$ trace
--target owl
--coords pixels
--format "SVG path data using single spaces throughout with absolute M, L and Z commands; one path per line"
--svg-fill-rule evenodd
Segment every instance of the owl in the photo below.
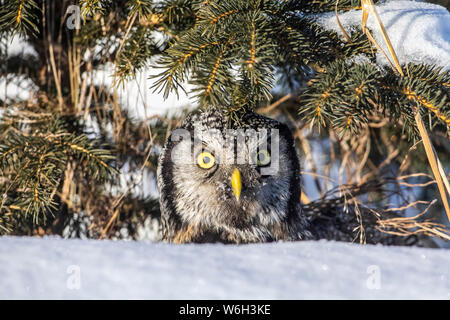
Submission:
M 249 111 L 240 116 L 240 120 L 230 124 L 221 108 L 211 108 L 189 114 L 178 128 L 171 133 L 160 155 L 157 173 L 157 178 L 160 200 L 163 240 L 174 243 L 203 242 L 244 243 L 264 242 L 282 240 L 301 240 L 311 238 L 307 220 L 302 214 L 300 203 L 301 186 L 300 165 L 291 131 L 285 124 Z
M 229 124 L 222 108 L 210 108 L 205 111 L 196 111 L 188 115 L 179 127 L 171 132 L 160 155 L 157 176 L 160 201 L 163 241 L 176 243 L 204 242 L 248 243 L 278 241 L 313 240 L 322 239 L 353 242 L 357 237 L 356 231 L 363 222 L 365 233 L 365 242 L 375 244 L 437 247 L 430 237 L 414 235 L 403 237 L 382 232 L 377 229 L 377 217 L 369 210 L 358 209 L 361 218 L 351 211 L 357 210 L 351 205 L 345 204 L 345 197 L 340 197 L 324 202 L 320 199 L 302 208 L 300 200 L 301 190 L 300 164 L 291 131 L 285 124 L 249 111 L 241 115 L 239 120 Z M 356 194 L 365 188 L 361 187 L 355 189 Z

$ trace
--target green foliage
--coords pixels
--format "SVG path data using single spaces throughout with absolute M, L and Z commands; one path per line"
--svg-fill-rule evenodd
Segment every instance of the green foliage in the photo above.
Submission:
M 236 0 L 223 2 L 209 1 L 199 6 L 196 12 L 196 25 L 182 33 L 164 53 L 163 57 L 156 63 L 157 67 L 165 69 L 157 77 L 155 88 L 163 91 L 165 96 L 188 80 L 195 85 L 201 104 L 230 105 L 235 92 L 251 90 L 249 96 L 258 97 L 260 101 L 270 100 L 276 74 L 283 70 L 289 76 L 304 77 L 308 71 L 307 66 L 312 64 L 322 68 L 336 59 L 357 55 L 362 53 L 371 54 L 372 50 L 369 43 L 362 32 L 352 33 L 352 43 L 345 43 L 334 32 L 326 31 L 315 22 L 314 18 L 300 14 L 298 10 L 320 11 L 322 7 L 319 2 L 313 3 L 302 1 L 243 1 Z M 242 106 L 248 105 L 250 101 L 242 101 Z M 350 3 L 344 3 L 340 5 L 347 8 Z
M 69 162 L 84 172 L 88 178 L 98 182 L 109 179 L 117 171 L 109 164 L 114 158 L 108 150 L 98 148 L 97 143 L 82 133 L 77 134 L 68 132 L 63 119 L 57 116 L 28 116 L 7 114 L 3 116 L 0 126 L 8 129 L 3 131 L 0 147 L 0 173 L 4 180 L 0 188 L 2 199 L 0 206 L 0 211 L 5 217 L 13 210 L 18 211 L 25 216 L 32 216 L 35 223 L 41 218 L 45 219 L 48 214 L 52 214 L 57 210 L 56 195 L 61 190 L 61 182 Z M 9 230 L 6 226 L 3 230 Z
M 0 33 L 17 31 L 16 32 L 35 34 L 39 32 L 37 25 L 38 14 L 40 10 L 37 1 L 31 0 L 4 0 L 0 2 Z
M 360 30 L 352 33 L 348 42 L 342 39 L 334 32 L 324 29 L 314 21 L 314 16 L 306 13 L 334 10 L 335 1 L 317 1 L 313 2 L 256 0 L 250 1 L 231 0 L 227 1 L 208 1 L 198 7 L 196 24 L 178 37 L 155 65 L 164 69 L 157 77 L 155 88 L 167 95 L 188 81 L 193 84 L 201 105 L 224 105 L 234 112 L 240 108 L 253 108 L 265 101 L 270 101 L 276 77 L 281 74 L 281 79 L 288 84 L 307 78 L 315 71 L 308 87 L 300 96 L 299 111 L 313 122 L 322 125 L 330 125 L 342 134 L 349 130 L 354 133 L 370 121 L 369 117 L 379 112 L 388 116 L 395 123 L 400 122 L 411 137 L 415 132 L 414 113 L 418 107 L 422 115 L 430 117 L 430 128 L 440 124 L 449 129 L 448 93 L 449 73 L 433 66 L 419 65 L 403 66 L 408 76 L 400 76 L 388 68 L 377 68 L 374 64 L 376 50 Z M 340 9 L 354 8 L 361 4 L 356 1 L 339 1 Z
M 80 0 L 79 3 L 81 11 L 81 16 L 85 19 L 88 17 L 92 17 L 96 15 L 97 13 L 101 14 L 105 12 L 105 7 L 109 5 L 111 1 L 93 0 Z
M 353 62 L 337 61 L 329 65 L 326 71 L 318 75 L 300 97 L 302 101 L 301 113 L 305 115 L 309 121 L 323 125 L 331 125 L 342 133 L 349 129 L 352 133 L 357 132 L 361 125 L 369 121 L 369 117 L 379 111 L 386 113 L 390 116 L 393 123 L 402 123 L 404 128 L 410 135 L 417 134 L 414 117 L 416 108 L 420 108 L 422 114 L 431 118 L 432 125 L 440 124 L 448 128 L 450 116 L 449 109 L 449 88 L 445 85 L 450 79 L 450 72 L 442 72 L 442 68 L 430 66 L 410 64 L 406 67 L 411 76 L 401 76 L 387 68 L 381 69 L 370 63 L 361 64 Z
M 249 88 L 262 100 L 270 99 L 276 72 L 282 68 L 289 71 L 294 70 L 297 75 L 304 75 L 306 66 L 311 63 L 322 67 L 334 59 L 355 55 L 370 50 L 367 40 L 362 40 L 361 33 L 354 38 L 358 42 L 348 45 L 340 40 L 336 33 L 324 30 L 314 22 L 313 18 L 302 15 L 297 11 L 312 6 L 302 1 L 287 1 L 280 3 L 276 1 L 240 1 L 236 0 L 224 2 L 209 1 L 199 6 L 196 12 L 196 24 L 176 38 L 173 44 L 164 52 L 164 56 L 155 64 L 164 70 L 157 77 L 155 88 L 163 91 L 165 96 L 189 79 L 195 85 L 197 94 L 202 104 L 230 105 L 234 93 L 245 89 L 235 91 L 236 86 Z
M 134 78 L 138 70 L 142 70 L 147 63 L 147 58 L 161 52 L 155 42 L 152 33 L 145 27 L 139 26 L 133 31 L 127 40 L 121 52 L 118 60 L 115 66 L 116 70 L 115 75 L 116 79 L 120 82 L 126 81 Z

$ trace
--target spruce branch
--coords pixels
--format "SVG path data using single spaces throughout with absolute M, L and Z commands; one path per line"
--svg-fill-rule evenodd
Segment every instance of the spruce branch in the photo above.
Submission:
M 39 33 L 38 25 L 38 16 L 40 9 L 35 0 L 9 0 L 7 1 L 2 1 L 0 9 L 0 33 L 11 32 L 17 32 L 23 35 L 35 35 Z
M 361 64 L 350 62 L 336 61 L 328 66 L 323 73 L 318 74 L 301 96 L 302 105 L 299 113 L 306 116 L 307 120 L 324 126 L 328 124 L 338 129 L 356 132 L 362 125 L 368 121 L 368 116 L 380 113 L 388 115 L 394 123 L 402 119 L 404 129 L 408 132 L 410 137 L 418 137 L 418 132 L 415 125 L 414 112 L 417 102 L 423 106 L 421 110 L 422 116 L 430 116 L 437 120 L 431 124 L 441 123 L 448 128 L 449 110 L 448 105 L 448 91 L 442 88 L 441 83 L 445 83 L 450 80 L 449 74 L 441 73 L 441 69 L 428 66 L 409 64 L 408 68 L 413 70 L 418 69 L 429 69 L 427 76 L 423 74 L 412 77 L 400 75 L 387 68 L 381 70 L 369 63 Z
M 172 91 L 176 92 L 188 80 L 196 86 L 195 92 L 202 103 L 218 105 L 229 105 L 231 101 L 238 101 L 239 97 L 232 97 L 236 92 L 244 92 L 244 88 L 236 90 L 239 86 L 250 83 L 245 89 L 251 88 L 257 95 L 250 99 L 256 103 L 271 100 L 271 91 L 274 85 L 276 73 L 282 70 L 288 75 L 308 76 L 308 65 L 315 65 L 322 68 L 339 58 L 349 58 L 363 53 L 373 59 L 373 47 L 361 31 L 352 33 L 352 43 L 344 43 L 335 32 L 325 30 L 315 22 L 313 17 L 300 14 L 299 11 L 305 11 L 312 3 L 304 1 L 245 1 L 234 0 L 230 1 L 212 1 L 194 6 L 196 18 L 195 26 L 179 35 L 154 66 L 164 70 L 155 77 L 154 91 L 163 92 L 165 97 Z M 311 6 L 328 3 L 319 1 Z M 348 6 L 350 1 L 341 5 Z
M 5 179 L 0 182 L 0 191 L 2 195 L 0 206 L 0 215 L 17 215 L 18 211 L 26 217 L 31 215 L 33 224 L 39 224 L 41 218 L 45 224 L 47 216 L 55 214 L 58 206 L 56 196 L 64 178 L 64 172 L 69 162 L 77 164 L 79 170 L 95 181 L 104 181 L 118 172 L 108 163 L 115 158 L 109 150 L 96 148 L 96 142 L 91 140 L 84 134 L 69 133 L 66 129 L 64 120 L 58 117 L 50 116 L 51 117 L 24 119 L 29 121 L 9 121 L 12 130 L 7 131 L 0 147 L 0 173 Z M 43 127 L 42 123 L 46 118 L 47 122 Z M 4 229 L 8 229 L 5 220 Z M 14 120 L 21 117 L 13 116 Z
M 80 0 L 79 2 L 81 14 L 81 17 L 85 20 L 89 17 L 93 17 L 97 14 L 103 14 L 105 11 L 105 7 L 109 4 L 109 0 Z

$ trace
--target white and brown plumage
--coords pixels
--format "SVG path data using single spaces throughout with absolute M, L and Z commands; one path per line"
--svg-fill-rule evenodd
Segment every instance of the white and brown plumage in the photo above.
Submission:
M 364 215 L 361 220 L 345 211 L 340 200 L 308 206 L 303 213 L 300 199 L 301 191 L 300 166 L 292 133 L 286 125 L 278 121 L 250 112 L 245 113 L 235 129 L 254 130 L 266 129 L 269 135 L 277 131 L 279 138 L 279 148 L 277 156 L 272 155 L 271 161 L 277 161 L 277 171 L 269 175 L 264 175 L 260 166 L 253 161 L 237 164 L 235 160 L 237 150 L 231 154 L 231 161 L 219 161 L 221 153 L 228 147 L 225 137 L 228 133 L 227 119 L 221 109 L 211 108 L 206 111 L 197 111 L 188 115 L 179 128 L 190 134 L 188 138 L 175 137 L 176 130 L 171 133 L 160 155 L 157 176 L 160 200 L 163 240 L 176 243 L 197 242 L 250 243 L 284 240 L 329 239 L 327 240 L 350 241 L 355 240 L 355 228 L 363 221 L 367 228 L 367 243 L 381 243 L 386 244 L 432 246 L 434 245 L 417 237 L 397 237 L 375 230 L 376 220 L 373 215 Z M 257 142 L 249 145 L 246 155 L 247 160 L 253 159 L 251 153 L 257 150 L 265 150 L 270 159 L 270 149 L 267 145 L 261 146 Z M 202 140 L 198 142 L 202 150 L 196 150 L 191 146 L 196 133 L 200 133 Z M 176 163 L 173 159 L 174 153 L 179 158 L 192 158 L 193 162 Z M 208 164 L 199 165 L 203 158 L 197 154 L 203 151 L 207 152 Z M 205 133 L 215 129 L 219 136 Z
M 206 242 L 217 241 L 239 243 L 260 242 L 278 240 L 296 240 L 311 237 L 306 228 L 306 219 L 301 215 L 300 198 L 300 169 L 293 138 L 287 126 L 277 121 L 256 114 L 251 111 L 242 116 L 239 129 L 267 129 L 269 133 L 274 128 L 279 134 L 279 171 L 272 175 L 263 175 L 258 164 L 248 162 L 239 164 L 217 160 L 211 168 L 202 168 L 197 163 L 175 164 L 171 157 L 175 148 L 187 156 L 191 155 L 191 141 L 173 141 L 171 134 L 159 159 L 158 180 L 164 239 L 171 242 Z M 224 134 L 227 128 L 226 116 L 218 109 L 212 108 L 205 112 L 190 114 L 183 122 L 180 128 L 193 134 L 196 129 L 203 133 L 212 129 Z M 227 146 L 226 143 L 206 134 L 201 142 L 202 146 L 214 157 L 218 157 Z M 240 184 L 239 193 L 237 196 L 236 184 Z

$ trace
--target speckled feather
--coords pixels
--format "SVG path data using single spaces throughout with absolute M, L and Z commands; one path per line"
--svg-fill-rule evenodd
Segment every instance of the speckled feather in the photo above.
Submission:
M 248 111 L 243 117 L 238 128 L 251 129 L 278 129 L 280 133 L 280 161 L 281 173 L 277 176 L 262 179 L 251 166 L 244 166 L 243 176 L 253 182 L 246 184 L 253 189 L 242 201 L 237 203 L 232 200 L 229 179 L 232 167 L 219 164 L 217 169 L 211 174 L 202 175 L 202 171 L 194 164 L 179 166 L 171 161 L 171 153 L 180 142 L 175 142 L 169 137 L 160 156 L 157 174 L 159 191 L 162 222 L 162 239 L 169 242 L 181 243 L 192 242 L 207 242 L 244 243 L 286 240 L 324 239 L 342 241 L 358 241 L 355 229 L 359 224 L 356 215 L 351 213 L 351 205 L 344 211 L 341 199 L 306 206 L 303 213 L 300 201 L 301 186 L 299 161 L 292 134 L 287 126 L 277 121 Z M 376 220 L 372 213 L 362 216 L 367 243 L 378 243 L 400 245 L 413 245 L 435 247 L 434 242 L 427 238 L 418 236 L 400 237 L 381 232 L 375 228 Z M 203 131 L 216 129 L 224 135 L 228 122 L 220 109 L 211 108 L 207 111 L 193 112 L 187 116 L 180 127 L 192 133 L 196 130 Z M 220 144 L 211 139 L 205 142 L 219 150 Z
M 249 112 L 242 117 L 240 128 L 251 129 L 278 129 L 280 134 L 280 155 L 281 167 L 279 176 L 269 177 L 258 176 L 258 172 L 248 165 L 241 166 L 248 191 L 238 203 L 231 198 L 231 189 L 228 177 L 233 166 L 219 165 L 213 175 L 203 179 L 199 170 L 194 164 L 181 166 L 173 163 L 170 155 L 176 145 L 180 147 L 180 142 L 174 142 L 169 138 L 160 156 L 158 170 L 158 183 L 162 216 L 163 239 L 170 242 L 211 242 L 216 241 L 236 243 L 244 243 L 280 240 L 294 240 L 307 239 L 313 237 L 307 230 L 307 220 L 301 215 L 300 198 L 300 168 L 293 137 L 287 126 L 275 120 Z M 191 113 L 185 118 L 180 127 L 189 131 L 217 129 L 224 133 L 227 123 L 224 114 L 219 109 L 211 108 L 207 111 Z M 209 144 L 219 148 L 211 140 Z

